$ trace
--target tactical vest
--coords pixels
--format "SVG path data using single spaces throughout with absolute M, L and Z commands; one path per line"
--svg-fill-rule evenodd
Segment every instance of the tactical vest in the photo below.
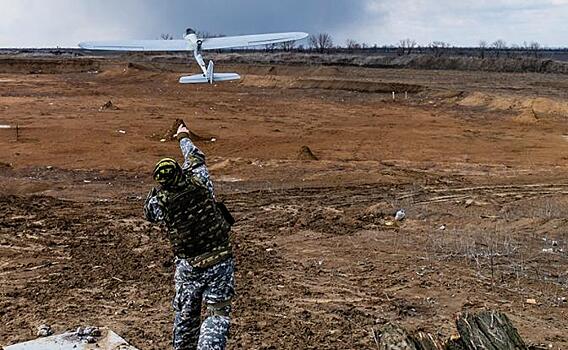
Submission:
M 168 234 L 175 255 L 180 258 L 191 259 L 197 258 L 201 263 L 213 260 L 219 261 L 219 257 L 224 257 L 231 254 L 229 239 L 230 226 L 224 218 L 207 189 L 190 183 L 179 192 L 168 192 L 165 208 L 165 222 L 168 230 Z

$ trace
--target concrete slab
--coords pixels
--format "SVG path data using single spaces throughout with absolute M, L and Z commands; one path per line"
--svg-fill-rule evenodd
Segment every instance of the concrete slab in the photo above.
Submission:
M 4 350 L 95 350 L 137 350 L 137 349 L 128 344 L 125 340 L 111 330 L 103 328 L 100 329 L 101 335 L 94 338 L 95 342 L 91 343 L 86 343 L 86 337 L 78 335 L 77 332 L 71 332 L 38 339 L 26 342 L 3 347 Z

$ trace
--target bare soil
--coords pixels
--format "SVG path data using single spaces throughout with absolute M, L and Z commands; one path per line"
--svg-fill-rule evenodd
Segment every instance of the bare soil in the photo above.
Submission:
M 0 131 L 0 344 L 6 345 L 35 338 L 36 326 L 47 322 L 57 333 L 83 325 L 108 326 L 141 349 L 165 349 L 170 345 L 173 260 L 164 231 L 143 221 L 142 202 L 152 185 L 149 174 L 156 160 L 163 156 L 181 157 L 176 142 L 166 138 L 176 118 L 182 118 L 200 139 L 197 144 L 206 153 L 216 188 L 238 220 L 233 232 L 238 268 L 230 349 L 351 349 L 376 348 L 373 330 L 390 321 L 445 337 L 455 334 L 453 319 L 458 312 L 488 308 L 506 312 L 527 342 L 568 350 L 568 211 L 566 94 L 562 76 L 550 75 L 367 69 L 350 67 L 219 65 L 218 71 L 234 69 L 246 75 L 241 83 L 192 86 L 177 85 L 178 74 L 114 61 L 81 63 L 64 59 L 55 66 L 41 64 L 48 74 L 26 73 L 26 61 L 2 67 L 0 77 L 0 125 L 19 126 Z M 408 219 L 393 223 L 394 212 L 404 207 Z M 519 118 L 530 110 L 535 118 Z M 115 108 L 100 108 L 110 100 Z

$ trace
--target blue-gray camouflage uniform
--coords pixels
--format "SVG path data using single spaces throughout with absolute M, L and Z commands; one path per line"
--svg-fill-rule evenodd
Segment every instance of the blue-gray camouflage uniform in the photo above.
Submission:
M 151 222 L 165 224 L 174 248 L 176 269 L 175 280 L 176 294 L 173 301 L 175 313 L 173 336 L 173 347 L 177 350 L 199 349 L 222 350 L 226 347 L 230 322 L 231 300 L 234 295 L 234 261 L 228 237 L 229 226 L 224 219 L 220 219 L 214 203 L 214 190 L 205 161 L 205 156 L 185 134 L 181 136 L 180 145 L 185 161 L 183 165 L 183 179 L 175 189 L 153 189 L 147 197 L 144 209 L 146 218 Z M 186 214 L 185 209 L 194 205 L 192 201 L 204 193 L 203 201 L 210 203 Z M 206 215 L 205 220 L 209 219 L 216 225 L 210 225 L 206 228 L 198 227 L 201 219 L 193 216 Z M 201 323 L 201 311 L 203 302 L 207 308 L 207 317 Z M 182 216 L 185 221 L 195 220 L 196 225 L 189 227 L 177 217 Z M 183 201 L 185 197 L 188 204 L 176 205 L 175 201 Z M 182 214 L 171 215 L 171 211 Z

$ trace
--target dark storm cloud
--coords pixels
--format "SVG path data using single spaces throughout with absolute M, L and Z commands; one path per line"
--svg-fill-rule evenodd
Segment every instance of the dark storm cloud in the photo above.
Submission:
M 26 46 L 31 47 L 60 46 L 75 46 L 79 41 L 92 40 L 125 39 L 157 39 L 163 33 L 171 34 L 178 38 L 190 27 L 203 32 L 230 35 L 261 33 L 280 31 L 332 32 L 340 31 L 342 27 L 356 22 L 365 16 L 365 5 L 368 0 L 300 0 L 278 1 L 252 0 L 202 0 L 198 1 L 176 0 L 165 1 L 161 0 L 100 0 L 96 1 L 84 0 L 0 0 L 0 46 Z
M 152 26 L 146 30 L 148 35 L 166 31 L 170 33 L 182 33 L 186 27 L 191 27 L 201 31 L 231 35 L 280 31 L 300 31 L 313 32 L 332 31 L 352 23 L 365 16 L 365 0 L 338 0 L 334 1 L 322 0 L 294 0 L 282 1 L 248 0 L 234 1 L 230 0 L 192 1 L 175 0 L 166 2 L 150 0 L 147 4 L 153 11 L 149 16 L 157 15 L 161 20 L 153 22 Z

